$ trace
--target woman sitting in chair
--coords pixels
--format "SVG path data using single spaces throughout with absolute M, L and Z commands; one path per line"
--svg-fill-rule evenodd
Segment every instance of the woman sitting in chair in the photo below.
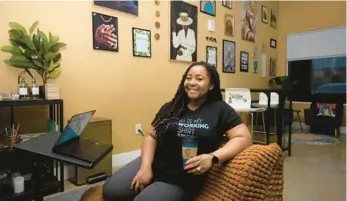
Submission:
M 251 134 L 236 112 L 222 98 L 219 75 L 216 68 L 204 62 L 198 62 L 190 65 L 184 74 L 175 96 L 171 101 L 163 105 L 153 120 L 151 129 L 143 139 L 140 157 L 119 170 L 106 181 L 103 187 L 103 200 L 108 201 L 126 201 L 130 200 L 141 201 L 178 201 L 193 200 L 203 186 L 205 177 L 212 166 L 231 159 L 252 144 Z M 182 150 L 194 152 L 196 149 L 184 150 L 182 140 L 187 138 L 196 140 L 197 154 L 186 161 L 182 160 L 186 153 Z M 219 148 L 224 133 L 230 140 L 221 148 Z

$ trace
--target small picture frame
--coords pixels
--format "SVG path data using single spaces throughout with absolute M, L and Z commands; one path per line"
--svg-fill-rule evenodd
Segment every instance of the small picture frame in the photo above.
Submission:
M 248 72 L 249 66 L 249 53 L 244 51 L 240 51 L 240 72 Z
M 133 56 L 140 57 L 151 57 L 151 31 L 149 30 L 137 28 L 132 27 L 132 34 L 133 52 Z
M 225 26 L 224 31 L 225 35 L 232 36 L 234 36 L 235 30 L 235 20 L 234 16 L 233 16 L 229 14 L 225 14 L 224 21 L 224 28 Z
M 211 65 L 212 65 L 217 68 L 217 47 L 210 46 L 206 46 L 206 62 Z
M 232 0 L 222 0 L 222 6 L 228 8 L 228 9 L 232 9 Z
M 276 75 L 276 59 L 271 57 L 270 58 L 270 77 L 275 77 Z
M 267 7 L 263 5 L 262 4 L 261 11 L 262 9 L 261 16 L 261 21 L 266 24 L 268 24 L 269 14 L 268 7 Z
M 216 1 L 214 0 L 200 0 L 200 11 L 211 16 L 216 16 Z
M 223 64 L 223 73 L 235 73 L 235 47 L 236 45 L 234 41 L 224 40 L 223 41 L 223 60 L 222 58 Z
M 274 39 L 270 39 L 270 47 L 272 48 L 276 48 L 276 43 L 278 42 Z

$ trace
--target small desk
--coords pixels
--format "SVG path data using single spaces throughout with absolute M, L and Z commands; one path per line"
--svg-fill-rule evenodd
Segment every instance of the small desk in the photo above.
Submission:
M 95 163 L 89 163 L 70 157 L 53 153 L 52 148 L 60 135 L 60 132 L 50 132 L 48 133 L 43 135 L 39 137 L 31 139 L 27 141 L 14 145 L 14 149 L 15 148 L 32 153 L 51 158 L 55 160 L 60 161 L 78 166 L 85 168 L 91 169 L 92 168 L 97 164 Z M 40 172 L 36 172 L 33 177 L 35 181 L 36 196 L 35 200 L 38 201 L 42 201 L 43 199 L 43 195 L 41 194 L 40 187 Z

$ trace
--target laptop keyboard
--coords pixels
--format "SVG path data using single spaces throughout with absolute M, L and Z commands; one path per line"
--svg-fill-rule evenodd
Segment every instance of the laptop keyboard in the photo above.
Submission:
M 63 147 L 62 146 L 62 151 L 66 153 L 75 154 L 77 154 L 87 149 L 90 145 L 94 144 L 94 143 L 88 140 L 79 140 L 74 141 L 67 146 Z

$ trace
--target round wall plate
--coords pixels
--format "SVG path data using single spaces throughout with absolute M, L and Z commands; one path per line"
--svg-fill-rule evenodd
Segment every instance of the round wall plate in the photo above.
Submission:
M 155 26 L 156 28 L 160 28 L 160 23 L 159 22 L 155 22 Z
M 160 11 L 158 9 L 155 13 L 155 16 L 158 17 L 160 16 Z
M 155 33 L 154 38 L 157 40 L 161 39 L 160 38 L 160 34 L 159 33 Z
M 160 5 L 160 1 L 158 0 L 154 0 L 154 1 L 156 5 Z

